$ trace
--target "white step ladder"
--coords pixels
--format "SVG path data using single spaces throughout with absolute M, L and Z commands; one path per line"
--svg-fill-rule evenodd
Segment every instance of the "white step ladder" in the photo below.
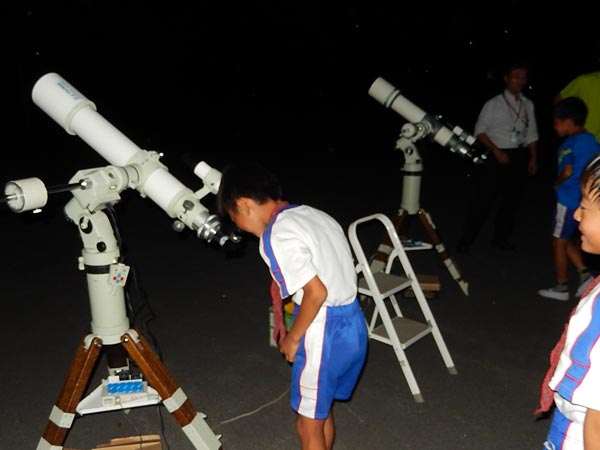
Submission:
M 443 360 L 450 374 L 454 375 L 458 373 L 423 292 L 391 220 L 385 214 L 377 213 L 356 220 L 349 227 L 348 236 L 358 262 L 355 268 L 359 277 L 358 290 L 359 294 L 374 298 L 374 312 L 367 322 L 369 338 L 392 346 L 415 400 L 420 403 L 424 401 L 419 387 L 405 353 L 405 349 L 414 343 L 430 334 L 433 336 Z M 389 256 L 385 270 L 373 274 L 368 260 L 358 239 L 357 226 L 375 220 L 380 221 L 387 230 L 393 249 Z M 407 288 L 412 288 L 423 317 L 416 320 L 403 316 L 396 295 Z M 396 258 L 401 263 L 402 274 L 391 273 Z M 393 311 L 391 316 L 386 301 L 390 303 Z

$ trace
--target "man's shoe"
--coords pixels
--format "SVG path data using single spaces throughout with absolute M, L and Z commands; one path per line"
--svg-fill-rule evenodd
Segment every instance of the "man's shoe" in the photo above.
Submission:
M 512 243 L 506 240 L 492 240 L 491 245 L 494 248 L 504 251 L 510 251 L 515 249 L 515 245 Z
M 562 301 L 569 301 L 569 291 L 561 287 L 556 286 L 551 288 L 538 290 L 538 294 L 543 297 L 557 300 Z
M 589 285 L 594 279 L 594 278 L 591 274 L 590 276 L 583 280 L 580 284 L 576 292 L 576 297 L 579 298 L 587 288 Z

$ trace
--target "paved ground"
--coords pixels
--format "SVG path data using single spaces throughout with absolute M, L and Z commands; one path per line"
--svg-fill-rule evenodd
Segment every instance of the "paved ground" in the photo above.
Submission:
M 439 146 L 426 147 L 420 204 L 431 214 L 439 234 L 470 287 L 469 297 L 464 295 L 433 251 L 414 252 L 409 255 L 417 273 L 439 275 L 441 292 L 430 304 L 459 374 L 449 375 L 431 338 L 420 340 L 406 351 L 426 402 L 415 403 L 391 347 L 372 341 L 365 370 L 352 400 L 336 405 L 337 450 L 541 449 L 549 421 L 535 421 L 533 415 L 549 352 L 575 302 L 552 302 L 536 296 L 536 290 L 553 282 L 547 222 L 552 206 L 550 162 L 528 185 L 516 240 L 517 250 L 508 253 L 490 249 L 488 226 L 469 255 L 456 255 L 453 251 L 464 212 L 469 164 Z M 156 343 L 165 365 L 215 433 L 220 435 L 224 450 L 298 450 L 293 415 L 287 401 L 290 367 L 268 343 L 268 275 L 257 253 L 255 240 L 247 239 L 237 255 L 204 244 L 189 233 L 173 233 L 169 218 L 154 203 L 128 191 L 115 208 L 127 262 L 131 265 L 131 299 L 148 304 L 140 319 L 154 318 L 144 324 L 147 336 Z M 38 444 L 79 342 L 90 330 L 90 313 L 84 276 L 76 269 L 80 247 L 76 228 L 65 220 L 60 210 L 71 194 L 56 194 L 42 214 L 34 216 L 0 210 L 4 262 L 0 277 L 4 320 L 0 332 L 0 355 L 2 359 L 3 417 L 0 427 L 3 449 L 32 449 Z M 375 212 L 394 214 L 401 202 L 401 162 L 391 143 L 379 137 L 370 148 L 367 141 L 330 140 L 328 144 L 286 142 L 285 157 L 280 155 L 281 146 L 271 144 L 244 149 L 244 153 L 224 153 L 213 150 L 219 143 L 207 142 L 196 154 L 218 168 L 232 158 L 257 158 L 269 163 L 280 176 L 290 199 L 326 209 L 346 227 L 354 220 Z M 147 406 L 124 411 L 95 413 L 76 418 L 65 446 L 86 449 L 115 437 L 162 432 L 165 448 L 184 450 L 193 448 L 173 417 L 161 406 Z M 94 152 L 78 141 L 80 156 L 45 172 L 50 184 L 66 183 L 76 168 L 94 167 L 98 161 Z M 4 167 L 4 180 L 38 174 L 40 163 L 12 156 Z M 194 190 L 201 186 L 184 162 L 191 158 L 166 154 L 165 161 L 177 177 Z M 58 153 L 60 144 L 72 145 L 78 138 L 47 131 L 56 125 L 40 121 L 40 140 L 51 134 L 49 151 Z M 95 388 L 106 375 L 105 359 L 101 359 L 89 388 Z M 381 235 L 373 232 L 364 244 L 366 249 L 376 247 Z M 413 238 L 425 237 L 418 222 L 407 233 Z M 407 311 L 414 312 L 414 300 L 405 300 Z
M 314 205 L 331 213 L 346 228 L 356 219 L 377 212 L 393 215 L 399 209 L 402 192 L 402 162 L 393 147 L 403 121 L 366 94 L 375 77 L 384 76 L 427 113 L 442 115 L 469 131 L 482 102 L 497 85 L 492 76 L 509 43 L 534 53 L 531 94 L 545 141 L 539 150 L 542 170 L 527 187 L 514 252 L 503 253 L 489 248 L 490 224 L 468 256 L 453 253 L 465 210 L 469 164 L 436 144 L 418 144 L 425 162 L 420 204 L 430 213 L 445 244 L 471 289 L 465 297 L 433 250 L 409 255 L 417 273 L 439 275 L 442 290 L 430 304 L 459 374 L 449 375 L 431 338 L 419 341 L 406 351 L 425 400 L 415 403 L 391 347 L 371 341 L 367 364 L 353 399 L 336 405 L 337 450 L 540 450 L 549 424 L 532 418 L 550 352 L 575 302 L 552 302 L 536 296 L 536 290 L 553 282 L 548 222 L 552 208 L 551 183 L 555 144 L 548 131 L 550 99 L 565 82 L 581 70 L 589 48 L 568 49 L 572 64 L 559 65 L 556 58 L 565 43 L 553 26 L 541 24 L 533 7 L 509 18 L 496 14 L 497 24 L 478 20 L 472 6 L 452 4 L 448 14 L 426 17 L 403 4 L 391 9 L 389 4 L 316 10 L 303 5 L 280 8 L 203 4 L 201 15 L 193 5 L 173 8 L 91 2 L 15 5 L 7 55 L 0 187 L 10 180 L 38 176 L 49 186 L 65 185 L 78 170 L 107 165 L 105 161 L 78 138 L 70 136 L 31 103 L 31 86 L 42 74 L 57 71 L 98 105 L 98 111 L 142 148 L 164 152 L 163 161 L 174 175 L 194 191 L 201 187 L 191 164 L 203 159 L 218 169 L 237 159 L 259 159 L 278 172 L 290 200 Z M 155 344 L 169 372 L 223 443 L 223 450 L 299 450 L 287 396 L 291 368 L 268 342 L 269 277 L 252 238 L 235 254 L 203 244 L 190 233 L 175 234 L 164 211 L 135 192 L 126 192 L 115 208 L 126 261 L 132 268 L 128 282 L 131 302 L 144 307 L 135 322 Z M 4 308 L 0 330 L 1 383 L 3 395 L 0 450 L 36 449 L 81 339 L 90 332 L 90 310 L 85 277 L 77 268 L 81 247 L 77 230 L 61 213 L 71 193 L 54 194 L 40 215 L 14 214 L 0 203 L 1 303 Z M 77 416 L 65 446 L 86 450 L 117 437 L 151 433 L 162 433 L 164 449 L 187 450 L 194 448 L 163 405 Z M 95 389 L 108 374 L 102 357 L 88 388 Z M 373 231 L 364 244 L 374 250 L 382 236 Z M 408 231 L 409 238 L 425 238 L 418 222 Z M 420 51 L 442 43 L 453 52 Z M 414 312 L 414 300 L 405 300 L 406 312 Z M 530 23 L 534 13 L 538 28 L 518 25 Z

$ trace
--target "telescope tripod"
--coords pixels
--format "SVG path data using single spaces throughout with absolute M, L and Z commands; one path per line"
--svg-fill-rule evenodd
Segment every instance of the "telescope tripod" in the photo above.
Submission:
M 400 137 L 396 143 L 396 149 L 400 149 L 404 156 L 404 164 L 402 169 L 403 177 L 403 188 L 401 206 L 396 215 L 392 218 L 392 222 L 398 234 L 402 235 L 401 230 L 407 218 L 416 215 L 423 226 L 433 246 L 444 264 L 465 295 L 468 295 L 468 284 L 462 277 L 457 267 L 448 254 L 445 247 L 438 234 L 430 214 L 419 205 L 421 178 L 423 168 L 422 161 L 417 148 L 413 142 L 421 138 L 427 130 L 420 124 L 407 123 L 403 126 Z M 393 246 L 387 233 L 370 260 L 370 268 L 375 273 L 384 270 Z
M 65 214 L 77 225 L 83 245 L 82 255 L 79 259 L 79 269 L 85 271 L 90 299 L 92 332 L 84 337 L 76 353 L 56 403 L 53 407 L 43 435 L 38 444 L 37 450 L 61 450 L 76 415 L 142 406 L 162 402 L 170 413 L 174 416 L 196 450 L 221 450 L 219 438 L 212 431 L 204 420 L 205 416 L 194 409 L 181 388 L 177 385 L 164 365 L 142 334 L 130 325 L 125 304 L 124 288 L 130 268 L 120 261 L 120 249 L 112 224 L 103 209 L 119 200 L 115 189 L 103 191 L 101 182 L 89 183 L 89 189 L 77 189 L 73 191 L 74 196 L 65 207 Z M 110 377 L 82 401 L 82 397 L 88 385 L 102 348 L 106 350 Z M 147 382 L 130 376 L 129 360 L 136 363 Z M 115 184 L 115 177 L 98 177 L 98 181 L 107 178 L 109 186 Z M 104 172 L 95 170 L 85 174 L 90 178 Z M 83 178 L 78 171 L 76 179 Z M 96 202 L 100 198 L 105 202 Z
M 221 444 L 204 420 L 204 415 L 196 412 L 184 393 L 177 385 L 168 371 L 148 342 L 138 330 L 131 329 L 121 335 L 120 345 L 137 365 L 151 386 L 153 386 L 160 397 L 149 403 L 157 403 L 162 399 L 165 406 L 176 419 L 196 449 L 205 450 L 217 450 L 221 448 Z M 68 373 L 37 449 L 62 449 L 68 433 L 71 427 L 85 390 L 93 374 L 95 366 L 103 348 L 103 341 L 100 336 L 89 334 L 83 338 L 76 352 Z M 125 404 L 121 406 L 124 410 L 129 407 Z

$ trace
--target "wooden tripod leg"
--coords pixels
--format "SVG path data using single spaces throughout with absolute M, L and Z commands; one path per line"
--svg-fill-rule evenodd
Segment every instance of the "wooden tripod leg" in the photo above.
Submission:
M 88 384 L 102 347 L 102 340 L 98 337 L 93 337 L 89 342 L 90 336 L 85 336 L 77 350 L 56 404 L 53 408 L 42 438 L 37 446 L 38 450 L 54 448 L 61 448 L 66 438 L 75 417 L 76 409 L 83 395 Z
M 431 241 L 439 256 L 451 275 L 459 285 L 465 295 L 468 295 L 468 284 L 462 277 L 458 269 L 448 254 L 444 245 L 435 230 L 435 226 L 429 214 L 425 210 L 421 209 L 417 212 L 420 221 L 423 225 Z
M 389 233 L 385 233 L 385 235 L 378 247 L 376 251 L 372 256 L 370 260 L 370 267 L 373 273 L 379 272 L 385 269 L 390 254 L 393 248 L 393 244 L 391 241 Z M 402 209 L 391 219 L 395 229 L 399 234 L 404 221 L 408 214 L 406 210 Z
M 204 416 L 197 413 L 181 389 L 176 384 L 157 354 L 139 330 L 131 331 L 122 335 L 121 342 L 131 358 L 138 366 L 152 387 L 157 391 L 162 399 L 163 403 L 179 423 L 185 433 L 197 449 L 206 450 L 217 450 L 221 448 L 219 440 L 204 421 Z

